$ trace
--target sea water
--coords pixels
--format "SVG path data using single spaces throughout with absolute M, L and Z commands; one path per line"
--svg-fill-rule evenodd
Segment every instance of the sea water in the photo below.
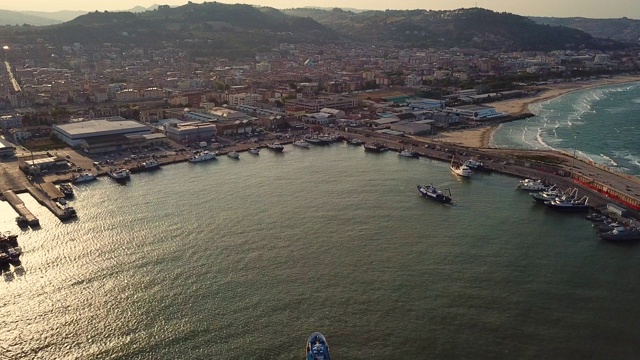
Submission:
M 608 167 L 616 171 L 636 175 L 640 175 L 640 94 L 640 82 L 609 85 L 571 92 L 547 101 L 531 105 L 529 109 L 536 116 L 525 120 L 502 124 L 493 135 L 491 145 L 499 147 L 537 149 L 555 149 Z
M 63 224 L 27 194 L 20 196 L 41 221 L 41 229 L 20 231 L 14 223 L 15 214 L 7 203 L 0 203 L 0 228 L 19 234 L 26 274 L 0 281 L 0 347 L 7 359 L 303 359 L 306 338 L 316 330 L 326 334 L 334 359 L 593 358 L 635 358 L 639 353 L 640 248 L 602 242 L 582 215 L 559 214 L 533 203 L 528 193 L 516 189 L 517 179 L 496 174 L 460 179 L 451 173 L 447 163 L 398 157 L 396 153 L 369 154 L 360 147 L 336 144 L 305 149 L 287 146 L 281 155 L 265 149 L 257 156 L 242 152 L 239 161 L 226 158 L 198 164 L 183 163 L 165 166 L 155 172 L 135 174 L 124 187 L 107 178 L 76 186 L 76 198 L 70 202 L 80 214 L 77 220 Z M 447 206 L 418 196 L 416 184 L 430 184 L 451 191 L 454 203 Z

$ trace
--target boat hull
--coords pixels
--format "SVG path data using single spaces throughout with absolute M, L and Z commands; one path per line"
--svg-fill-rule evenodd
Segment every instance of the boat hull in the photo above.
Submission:
M 428 199 L 445 204 L 451 202 L 452 200 L 450 196 L 444 195 L 444 194 L 440 192 L 435 191 L 437 192 L 428 191 L 427 187 L 418 184 L 417 188 L 420 195 L 424 198 Z
M 326 360 L 332 360 L 329 352 L 329 347 L 326 339 L 324 335 L 318 332 L 315 332 L 308 338 L 306 346 L 306 359 L 309 360 L 321 359 Z
M 572 206 L 555 204 L 553 203 L 554 202 L 548 201 L 544 204 L 551 209 L 562 212 L 574 212 L 572 213 L 588 212 L 590 208 L 588 205 L 570 205 Z

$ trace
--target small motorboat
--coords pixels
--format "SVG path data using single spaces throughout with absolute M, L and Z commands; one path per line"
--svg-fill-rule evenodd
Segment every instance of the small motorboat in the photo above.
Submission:
M 318 332 L 314 332 L 309 338 L 307 342 L 306 349 L 307 360 L 330 360 L 329 346 L 324 335 Z

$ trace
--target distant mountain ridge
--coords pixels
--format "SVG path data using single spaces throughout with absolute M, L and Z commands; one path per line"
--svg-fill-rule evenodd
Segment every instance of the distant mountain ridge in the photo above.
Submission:
M 578 29 L 599 38 L 606 38 L 619 41 L 640 43 L 640 20 L 624 18 L 610 19 L 596 19 L 576 17 L 568 18 L 542 17 L 529 17 L 539 24 L 546 24 L 556 26 L 564 26 Z
M 352 39 L 360 41 L 391 41 L 403 43 L 412 46 L 435 47 L 447 46 L 474 47 L 483 49 L 528 50 L 544 50 L 594 48 L 618 46 L 615 42 L 597 39 L 582 31 L 568 27 L 541 25 L 526 17 L 507 13 L 498 13 L 480 8 L 461 9 L 448 11 L 410 10 L 365 11 L 356 13 L 336 8 L 329 11 L 311 8 L 283 9 L 286 14 L 312 18 L 322 24 Z
M 58 20 L 50 18 L 40 16 L 36 14 L 26 13 L 7 10 L 0 10 L 0 25 L 24 25 L 24 24 L 36 26 L 42 26 L 56 24 L 63 22 L 62 20 Z
M 318 44 L 339 40 L 339 34 L 311 19 L 287 15 L 273 8 L 237 4 L 233 5 L 214 2 L 208 2 L 201 4 L 190 3 L 179 7 L 159 6 L 156 10 L 137 13 L 127 12 L 91 12 L 59 25 L 26 28 L 16 27 L 1 29 L 0 35 L 9 41 L 24 42 L 33 39 L 42 39 L 53 44 L 67 44 L 80 43 L 84 45 L 99 45 L 105 43 L 121 43 L 149 47 L 163 47 L 165 42 L 178 43 L 193 56 L 212 56 L 227 57 L 252 56 L 261 51 L 270 51 L 280 43 L 314 43 Z
M 16 20 L 2 17 L 3 12 L 10 12 L 7 10 L 0 10 L 0 25 L 4 25 L 27 24 L 37 26 L 57 24 L 69 21 L 88 13 L 87 11 L 75 11 L 67 10 L 51 12 L 37 11 L 11 11 L 11 16 L 14 16 Z M 136 6 L 136 7 L 123 11 L 136 13 L 158 9 L 159 4 L 155 4 L 149 7 Z M 22 22 L 17 20 L 22 19 Z
M 8 43 L 32 43 L 42 41 L 59 46 L 77 43 L 89 46 L 107 43 L 152 47 L 176 46 L 193 56 L 242 57 L 254 56 L 258 52 L 274 51 L 281 43 L 334 44 L 345 43 L 382 44 L 400 47 L 431 48 L 472 48 L 501 51 L 543 51 L 563 49 L 609 49 L 623 46 L 615 41 L 598 39 L 580 30 L 559 26 L 541 25 L 526 17 L 476 8 L 449 11 L 399 10 L 353 12 L 340 9 L 325 10 L 313 9 L 292 9 L 284 10 L 240 4 L 227 4 L 215 2 L 206 2 L 201 4 L 189 3 L 179 7 L 159 6 L 154 10 L 141 12 L 90 12 L 61 24 L 38 27 L 0 27 L 0 37 Z

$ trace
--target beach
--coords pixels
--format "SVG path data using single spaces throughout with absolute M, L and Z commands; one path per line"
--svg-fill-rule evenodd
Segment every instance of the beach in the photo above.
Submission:
M 609 78 L 585 81 L 550 84 L 541 87 L 524 89 L 530 91 L 538 91 L 535 95 L 522 98 L 512 99 L 488 104 L 500 112 L 514 116 L 520 115 L 528 112 L 529 105 L 540 102 L 547 101 L 570 92 L 606 85 L 612 85 L 640 81 L 640 76 L 620 76 L 613 78 Z M 475 128 L 439 133 L 435 140 L 463 146 L 484 148 L 489 147 L 492 133 L 497 128 L 498 124 L 489 124 Z

